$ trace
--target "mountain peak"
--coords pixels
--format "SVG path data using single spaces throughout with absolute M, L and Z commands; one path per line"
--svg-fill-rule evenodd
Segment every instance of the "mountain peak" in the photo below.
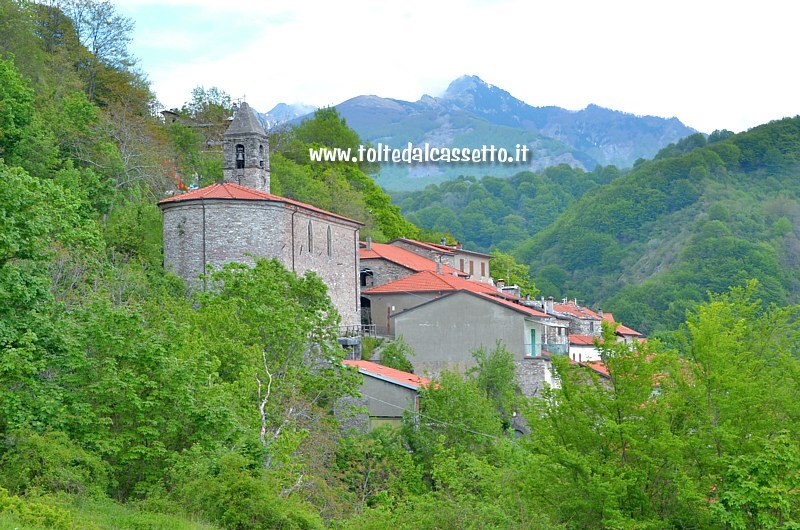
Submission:
M 473 75 L 463 75 L 450 83 L 443 96 L 445 98 L 458 97 L 466 93 L 474 92 L 479 89 L 489 89 L 494 88 L 477 76 Z

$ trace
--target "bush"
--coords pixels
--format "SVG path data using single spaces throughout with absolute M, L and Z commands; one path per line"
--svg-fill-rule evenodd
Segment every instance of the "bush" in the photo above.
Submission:
M 28 431 L 16 431 L 6 436 L 5 441 L 6 451 L 0 459 L 0 482 L 14 494 L 65 492 L 71 494 L 83 494 L 91 496 L 103 496 L 109 484 L 106 465 L 99 457 L 86 451 L 74 443 L 62 432 L 51 432 L 40 434 Z
M 402 338 L 398 338 L 385 346 L 381 352 L 381 363 L 385 366 L 406 372 L 413 372 L 413 364 L 409 361 L 408 356 L 413 356 L 413 352 L 409 345 L 404 342 Z

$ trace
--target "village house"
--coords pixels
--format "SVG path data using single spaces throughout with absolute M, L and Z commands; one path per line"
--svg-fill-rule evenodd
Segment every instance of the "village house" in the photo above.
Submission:
M 368 410 L 368 418 L 361 417 L 352 422 L 352 426 L 363 428 L 367 427 L 372 428 L 385 424 L 399 426 L 406 412 L 417 413 L 419 409 L 419 391 L 428 386 L 432 381 L 428 378 L 387 367 L 374 362 L 359 360 L 344 360 L 344 364 L 356 368 L 362 377 L 361 392 L 362 397 L 352 404 L 364 407 Z
M 439 263 L 458 270 L 461 276 L 465 276 L 472 280 L 487 283 L 492 283 L 490 268 L 491 255 L 463 249 L 462 245 L 446 245 L 444 238 L 440 244 L 427 243 L 405 238 L 398 238 L 389 242 L 389 244 L 400 247 Z

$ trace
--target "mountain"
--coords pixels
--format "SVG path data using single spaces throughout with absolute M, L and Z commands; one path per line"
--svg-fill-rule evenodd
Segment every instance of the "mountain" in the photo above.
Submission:
M 289 122 L 303 116 L 307 116 L 315 111 L 317 107 L 310 105 L 299 103 L 290 104 L 280 103 L 266 113 L 257 114 L 260 120 L 265 129 L 270 129 L 282 124 Z
M 667 145 L 696 132 L 675 118 L 668 119 L 649 116 L 637 116 L 592 105 L 580 111 L 571 111 L 555 107 L 534 107 L 512 96 L 505 90 L 487 83 L 475 76 L 464 76 L 453 81 L 441 97 L 424 96 L 415 103 L 369 95 L 355 97 L 335 106 L 349 125 L 366 141 L 402 148 L 409 142 L 420 144 L 427 142 L 434 146 L 479 147 L 485 144 L 512 149 L 519 143 L 528 145 L 532 151 L 532 160 L 526 164 L 497 164 L 474 166 L 462 164 L 384 165 L 377 180 L 386 190 L 419 190 L 429 184 L 452 180 L 460 175 L 490 175 L 508 177 L 524 169 L 535 170 L 564 163 L 574 167 L 593 170 L 595 166 L 612 164 L 629 168 L 638 158 L 650 158 Z

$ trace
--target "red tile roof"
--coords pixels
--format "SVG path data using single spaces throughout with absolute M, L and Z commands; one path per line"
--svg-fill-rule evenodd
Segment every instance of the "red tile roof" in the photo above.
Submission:
M 626 326 L 619 324 L 616 329 L 615 332 L 620 335 L 626 335 L 639 337 L 643 337 L 643 334 Z
M 268 201 L 279 202 L 295 206 L 326 215 L 338 218 L 352 223 L 363 224 L 359 222 L 314 206 L 250 188 L 234 183 L 228 183 L 215 184 L 185 193 L 172 196 L 159 201 L 159 205 L 192 200 L 213 199 Z
M 602 338 L 592 336 L 576 334 L 570 334 L 569 337 L 570 344 L 577 345 L 594 345 L 594 340 L 597 339 L 602 343 Z
M 370 361 L 356 360 L 344 360 L 343 364 L 356 367 L 360 373 L 374 376 L 408 387 L 415 389 L 422 387 L 426 387 L 431 383 L 431 379 L 395 369 Z
M 605 364 L 601 361 L 589 361 L 582 364 L 589 367 L 600 374 L 607 376 L 611 376 Z
M 620 323 L 616 328 L 616 333 L 620 335 L 624 335 L 642 337 L 644 336 L 641 333 Z M 616 323 L 612 313 L 604 313 L 602 319 L 610 323 Z
M 576 365 L 589 368 L 602 376 L 608 378 L 610 377 L 610 373 L 607 368 L 602 361 L 594 361 L 582 362 L 570 360 L 570 365 Z
M 451 274 L 439 274 L 435 272 L 425 270 L 403 278 L 361 291 L 366 294 L 443 291 L 466 290 L 473 292 L 489 294 L 495 296 L 500 296 L 510 299 L 518 299 L 512 295 L 502 294 L 498 292 L 496 287 L 482 282 L 471 281 Z
M 601 318 L 597 313 L 587 308 L 579 306 L 572 301 L 569 301 L 565 304 L 554 303 L 553 308 L 555 312 L 566 313 L 570 314 L 579 318 L 588 319 L 595 319 L 600 320 Z
M 494 302 L 510 308 L 516 311 L 527 314 L 531 316 L 539 317 L 552 318 L 550 315 L 527 306 L 522 305 L 499 297 L 482 293 L 474 293 L 483 298 L 489 299 Z
M 371 249 L 360 248 L 360 260 L 377 259 L 384 259 L 400 265 L 416 272 L 425 271 L 436 271 L 437 267 L 436 262 L 432 260 L 401 247 L 388 244 L 375 243 L 371 243 Z M 449 265 L 442 264 L 442 272 L 446 274 L 458 273 L 464 275 Z

